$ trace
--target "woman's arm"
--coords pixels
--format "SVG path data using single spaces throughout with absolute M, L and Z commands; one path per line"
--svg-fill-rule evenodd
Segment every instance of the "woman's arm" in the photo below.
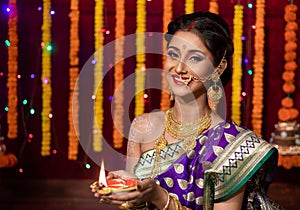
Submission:
M 127 146 L 127 151 L 126 155 L 127 155 L 126 167 L 126 171 L 127 171 L 133 174 L 134 170 L 134 167 L 137 163 L 139 159 L 142 152 L 141 147 L 141 143 L 143 142 L 144 138 L 147 134 L 151 128 L 151 123 L 150 123 L 148 114 L 143 114 L 141 115 L 136 117 L 133 121 L 130 128 L 129 136 Z
M 229 198 L 227 200 L 217 203 L 214 204 L 214 210 L 222 210 L 226 209 L 235 210 L 241 210 L 245 189 L 246 188 L 245 185 L 242 187 L 234 194 Z

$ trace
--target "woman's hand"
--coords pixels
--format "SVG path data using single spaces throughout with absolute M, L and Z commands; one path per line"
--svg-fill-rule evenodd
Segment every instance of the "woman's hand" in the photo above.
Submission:
M 137 177 L 136 176 L 132 174 L 127 171 L 123 170 L 119 170 L 117 171 L 109 172 L 107 176 L 107 179 L 125 179 L 123 180 L 130 179 L 137 179 Z
M 119 170 L 117 171 L 109 172 L 106 178 L 107 180 L 112 179 L 125 179 L 123 180 L 130 179 L 136 179 L 136 176 L 135 176 L 124 170 Z M 101 198 L 102 196 L 96 191 L 98 190 L 96 186 L 96 184 L 95 186 L 94 184 L 90 186 L 91 190 L 94 194 L 94 197 Z
M 131 205 L 139 205 L 146 202 L 151 203 L 157 207 L 162 209 L 165 205 L 168 199 L 167 195 L 161 187 L 156 184 L 155 180 L 151 179 L 146 179 L 137 183 L 137 190 L 131 192 L 119 194 L 115 194 L 105 195 L 101 196 L 100 202 L 102 202 L 108 204 L 121 205 L 127 202 Z

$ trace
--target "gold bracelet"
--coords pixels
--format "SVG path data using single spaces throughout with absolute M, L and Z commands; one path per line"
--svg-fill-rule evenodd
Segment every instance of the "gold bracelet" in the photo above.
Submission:
M 163 188 L 163 191 L 166 192 L 167 196 L 168 197 L 167 202 L 162 210 L 167 210 L 169 208 L 170 200 L 170 196 L 167 190 Z
M 175 210 L 182 210 L 187 209 L 185 207 L 181 205 L 180 201 L 174 196 L 170 195 L 171 198 L 174 202 L 175 206 Z

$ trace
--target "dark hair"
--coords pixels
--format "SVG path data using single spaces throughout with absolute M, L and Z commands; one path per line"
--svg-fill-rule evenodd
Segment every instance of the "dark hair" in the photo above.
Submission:
M 213 65 L 216 67 L 220 63 L 226 51 L 225 58 L 227 61 L 227 67 L 224 71 L 220 78 L 224 87 L 231 79 L 232 73 L 230 58 L 234 50 L 229 27 L 227 23 L 219 15 L 209 12 L 194 12 L 196 13 L 188 14 L 184 15 L 177 18 L 173 21 L 169 23 L 168 28 L 168 32 L 164 35 L 168 45 L 169 44 L 173 36 L 178 30 L 185 31 L 189 31 L 193 32 L 198 35 L 209 51 L 210 51 L 214 58 Z

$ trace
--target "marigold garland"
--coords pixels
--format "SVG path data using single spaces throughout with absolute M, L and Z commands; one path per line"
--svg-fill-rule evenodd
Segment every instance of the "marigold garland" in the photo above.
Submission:
M 122 83 L 124 79 L 124 50 L 125 18 L 125 0 L 116 0 L 115 2 L 116 8 L 116 12 L 115 16 L 116 20 L 115 31 L 115 56 L 114 79 L 114 92 L 116 92 L 118 88 L 118 95 L 114 99 L 114 115 L 113 120 L 114 118 L 113 135 L 113 143 L 115 148 L 122 148 L 123 144 L 123 137 L 124 127 L 123 123 L 124 109 L 123 105 L 124 99 L 124 84 Z
M 50 13 L 51 5 L 51 0 L 43 0 L 43 13 L 42 36 L 42 40 L 43 44 L 42 53 L 42 73 L 41 77 L 42 83 L 42 109 L 41 113 L 42 127 L 42 131 L 41 154 L 43 156 L 49 156 L 51 148 L 51 119 L 49 116 L 52 110 L 51 105 L 52 88 L 51 87 L 51 52 L 47 50 L 47 46 L 51 44 L 51 17 Z
M 94 109 L 93 138 L 93 149 L 96 153 L 102 151 L 102 139 L 103 117 L 103 80 L 102 82 L 103 76 L 103 44 L 104 40 L 103 27 L 103 16 L 104 0 L 95 0 L 94 21 L 94 46 L 96 53 L 94 54 L 94 58 L 96 62 L 94 68 L 94 92 L 95 98 Z
M 209 3 L 209 12 L 216 13 L 214 14 L 219 14 L 219 6 L 217 0 L 211 0 Z
M 162 79 L 162 86 L 161 97 L 160 106 L 161 110 L 166 110 L 170 108 L 171 104 L 170 98 L 170 94 L 165 91 L 166 90 L 168 89 L 168 85 L 165 77 L 165 73 L 163 70 L 161 75 Z M 164 0 L 163 9 L 163 33 L 164 35 L 167 31 L 168 25 L 169 23 L 172 19 L 172 6 L 173 0 Z M 164 70 L 164 66 L 167 47 L 166 43 L 164 40 L 162 47 L 163 45 L 162 52 L 163 52 L 162 63 L 162 64 Z
M 9 3 L 11 10 L 10 14 L 8 18 L 8 37 L 10 44 L 8 47 L 8 65 L 7 86 L 8 92 L 7 96 L 8 100 L 7 104 L 8 108 L 7 117 L 7 138 L 17 138 L 18 134 L 18 121 L 17 123 L 18 116 L 18 112 L 17 108 L 18 98 L 17 94 L 18 84 L 17 78 L 18 68 L 18 41 L 17 26 L 18 18 L 17 5 L 16 0 L 10 0 Z
M 137 23 L 136 34 L 136 67 L 135 72 L 136 76 L 135 85 L 136 92 L 135 99 L 135 116 L 137 116 L 143 113 L 144 111 L 144 99 L 145 75 L 145 43 L 146 19 L 146 0 L 137 0 L 137 12 L 136 19 Z
M 69 124 L 68 139 L 69 144 L 68 147 L 68 159 L 73 160 L 77 160 L 79 142 L 75 131 L 79 132 L 78 125 L 79 119 L 78 114 L 79 110 L 78 91 L 78 87 L 76 87 L 76 81 L 78 77 L 79 71 L 79 56 L 78 56 L 80 40 L 79 39 L 79 16 L 80 12 L 78 7 L 79 5 L 79 0 L 71 0 L 69 17 L 70 19 L 70 34 L 69 65 L 69 97 L 68 120 Z
M 300 156 L 298 155 L 284 155 L 278 154 L 278 166 L 282 166 L 284 168 L 289 170 L 290 169 L 294 167 L 300 167 Z
M 253 95 L 252 102 L 253 106 L 252 113 L 252 124 L 253 130 L 257 135 L 262 136 L 261 129 L 262 131 L 262 123 L 263 101 L 263 95 L 264 89 L 263 85 L 264 63 L 264 46 L 265 42 L 264 40 L 265 36 L 264 29 L 265 22 L 264 24 L 265 8 L 265 0 L 256 0 L 256 21 L 255 25 L 254 50 L 255 50 L 254 55 L 254 61 L 253 68 L 254 66 L 253 87 Z
M 290 95 L 296 91 L 295 80 L 295 72 L 297 68 L 296 60 L 297 56 L 296 52 L 297 48 L 297 43 L 296 32 L 298 29 L 298 25 L 296 21 L 297 19 L 297 6 L 293 4 L 287 4 L 285 8 L 284 20 L 286 21 L 285 32 L 284 37 L 286 42 L 284 48 L 285 52 L 284 57 L 285 61 L 284 70 L 282 74 L 282 78 L 284 82 L 283 87 L 283 91 L 288 95 L 281 100 L 281 107 L 278 111 L 278 117 L 280 121 L 291 121 L 297 118 L 299 114 L 299 110 L 293 107 L 294 105 L 293 100 Z
M 231 97 L 232 105 L 231 107 L 232 111 L 232 117 L 231 115 L 232 120 L 239 124 L 241 123 L 241 112 L 240 108 L 241 108 L 240 98 L 242 87 L 241 88 L 242 84 L 241 82 L 242 78 L 242 62 L 241 64 L 242 56 L 242 41 L 241 36 L 242 38 L 243 22 L 243 6 L 241 5 L 236 5 L 234 6 L 233 33 L 233 43 L 235 47 L 235 50 L 233 56 L 233 65 L 232 86 L 232 93 Z
M 10 168 L 16 165 L 18 161 L 17 157 L 12 153 L 7 153 L 9 154 L 0 155 L 0 168 Z
M 185 5 L 185 14 L 189 14 L 194 12 L 194 0 L 186 0 Z

